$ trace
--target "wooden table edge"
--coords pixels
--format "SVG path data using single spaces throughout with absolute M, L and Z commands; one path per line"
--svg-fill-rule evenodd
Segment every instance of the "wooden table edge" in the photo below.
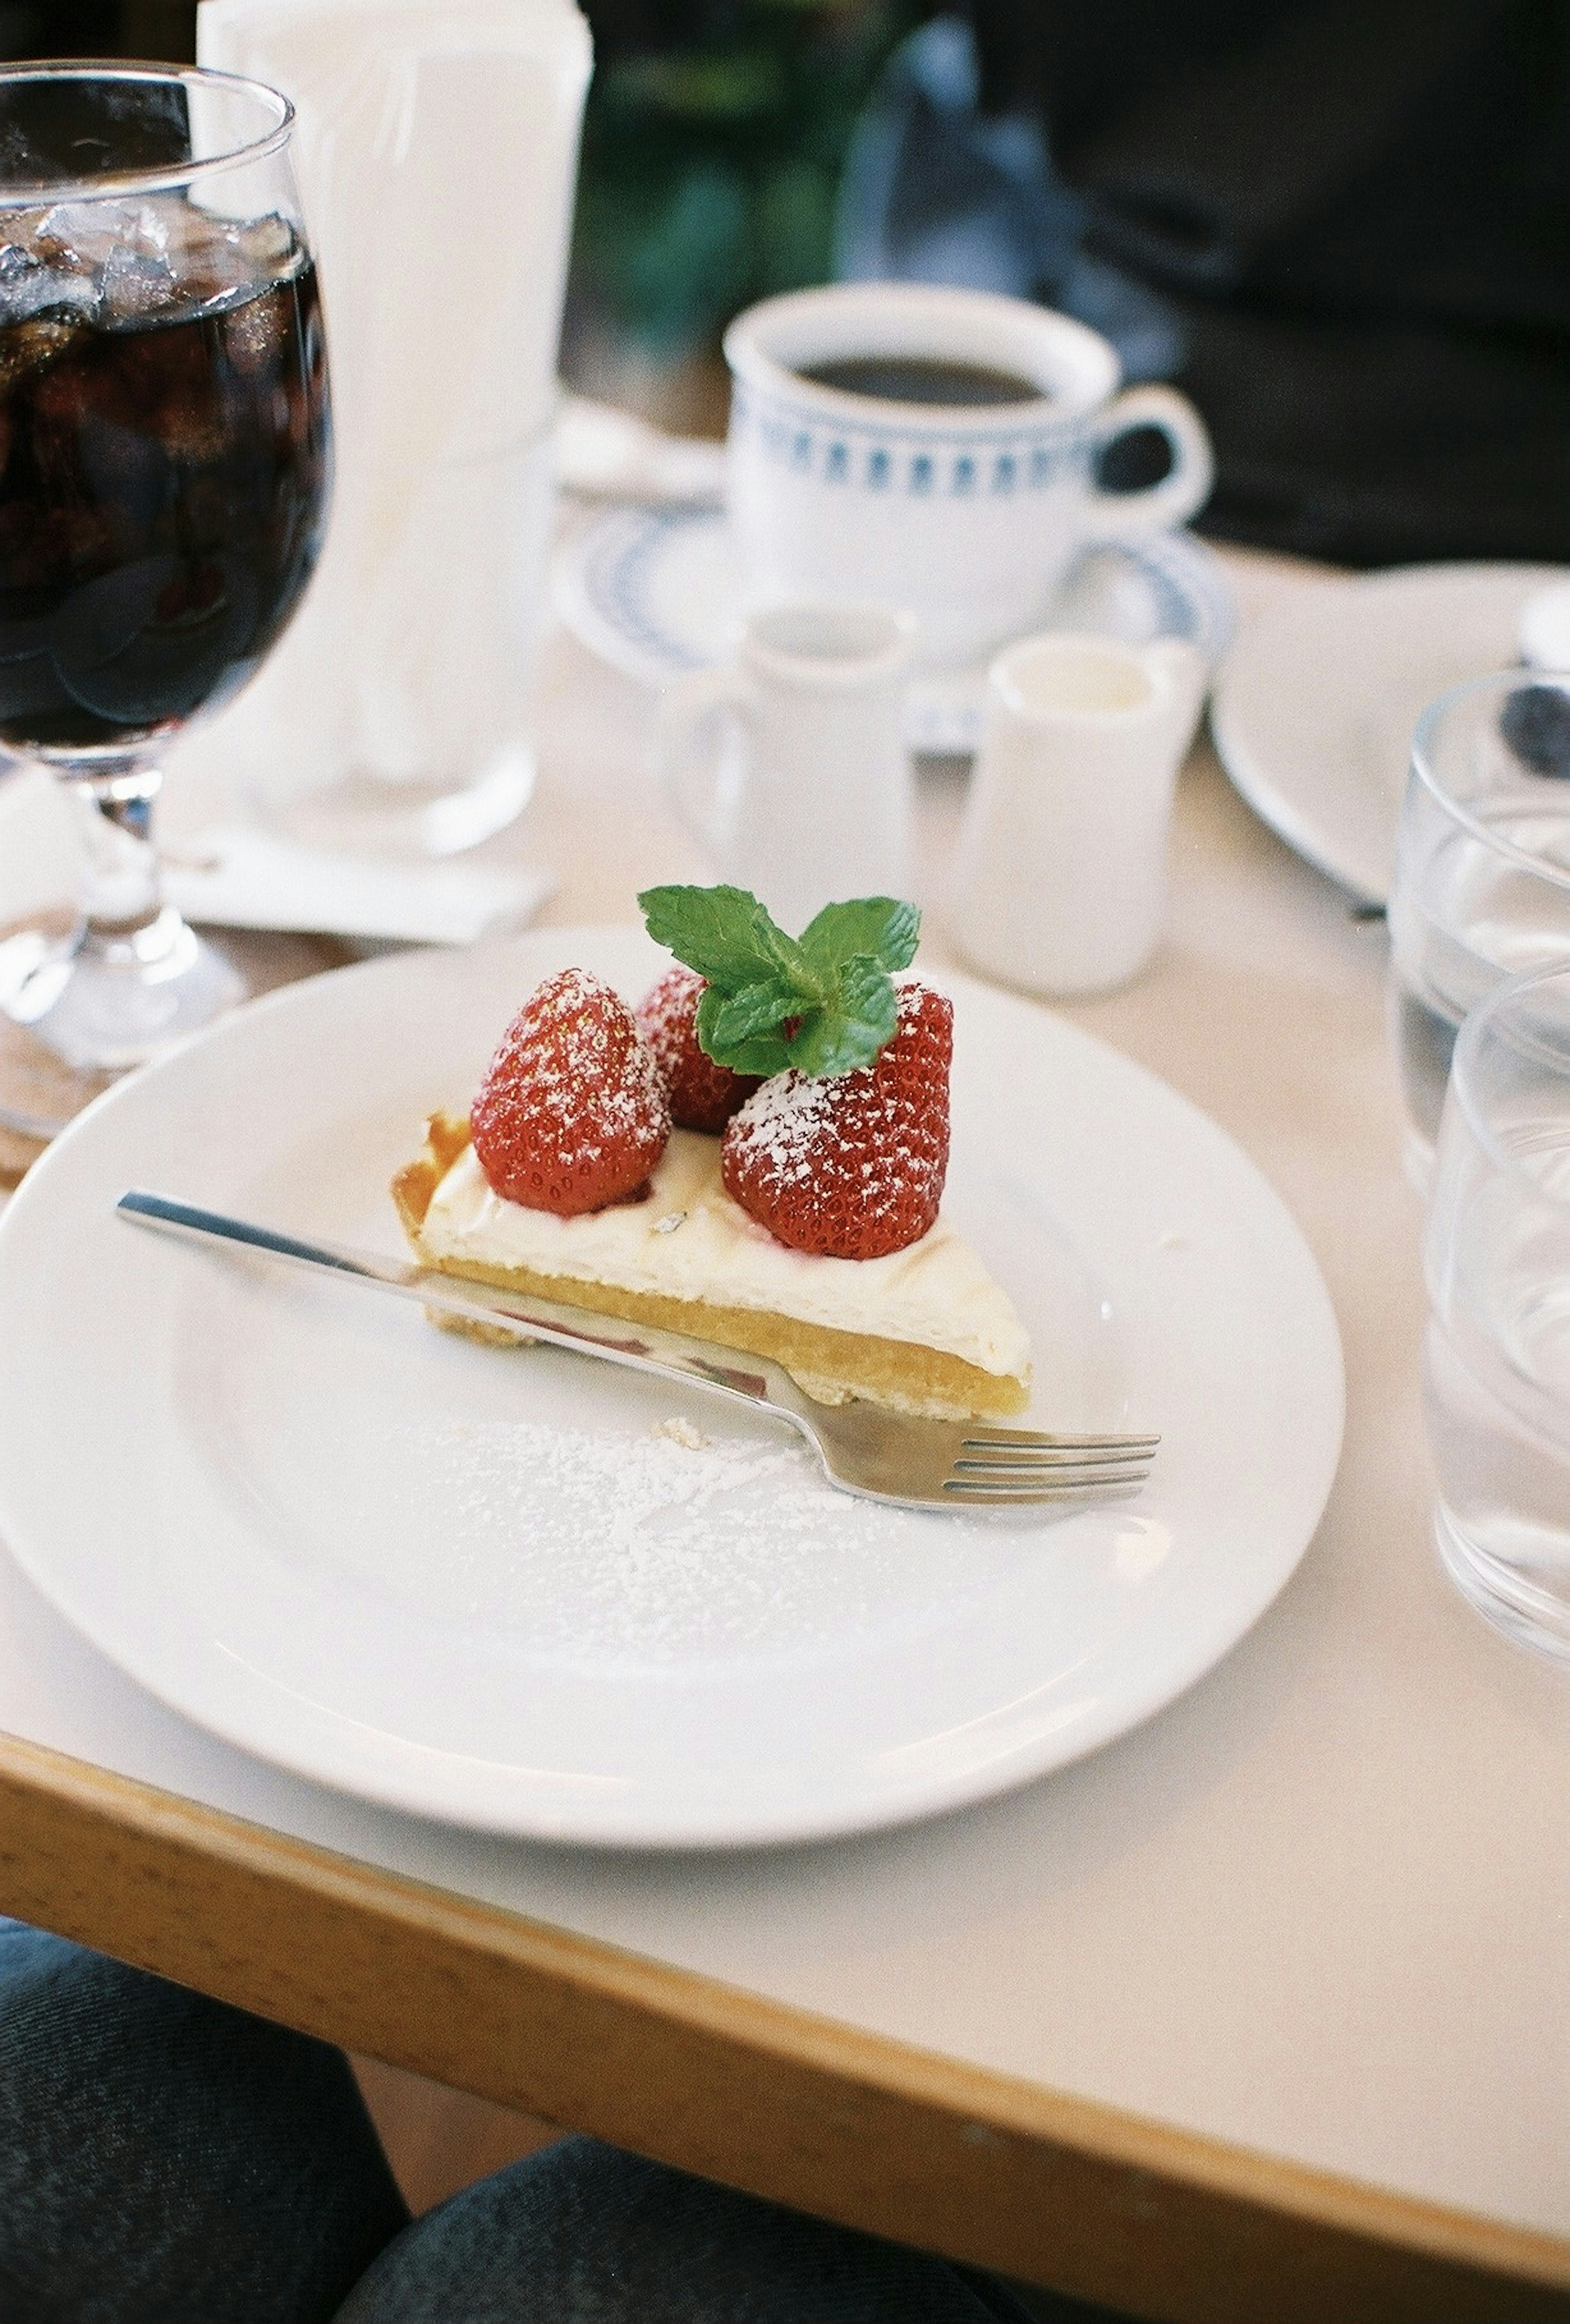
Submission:
M 1368 2186 L 918 2049 L 349 1858 L 22 1739 L 0 1734 L 0 1909 L 232 2003 L 421 2074 L 811 2212 L 1175 2324 L 1222 2324 L 1255 2311 L 1284 2324 L 1479 2324 L 1570 2316 L 1570 2241 Z

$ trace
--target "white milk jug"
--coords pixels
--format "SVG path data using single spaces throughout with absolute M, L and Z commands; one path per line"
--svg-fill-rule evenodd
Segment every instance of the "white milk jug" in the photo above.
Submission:
M 984 731 L 962 827 L 950 894 L 953 931 L 965 955 L 983 973 L 1038 994 L 1067 996 L 1110 989 L 1135 975 L 1155 945 L 1164 918 L 1168 829 L 1178 770 L 1192 738 L 1206 686 L 1206 665 L 1193 645 L 1170 638 L 1136 648 L 1097 637 L 1056 634 L 1024 640 L 996 657 L 989 672 Z

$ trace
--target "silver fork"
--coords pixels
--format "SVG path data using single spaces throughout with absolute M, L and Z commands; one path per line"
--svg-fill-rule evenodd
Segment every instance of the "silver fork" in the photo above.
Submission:
M 1155 1434 L 1058 1434 L 1023 1428 L 910 1418 L 860 1400 L 832 1406 L 810 1399 L 779 1364 L 701 1340 L 522 1294 L 499 1290 L 345 1247 L 309 1242 L 244 1221 L 134 1189 L 122 1195 L 116 1210 L 133 1222 L 185 1240 L 221 1243 L 411 1299 L 429 1309 L 660 1377 L 694 1384 L 742 1404 L 766 1408 L 794 1425 L 813 1444 L 832 1483 L 849 1492 L 895 1505 L 948 1509 L 1052 1504 L 1067 1508 L 1131 1498 L 1147 1480 L 1159 1439 Z

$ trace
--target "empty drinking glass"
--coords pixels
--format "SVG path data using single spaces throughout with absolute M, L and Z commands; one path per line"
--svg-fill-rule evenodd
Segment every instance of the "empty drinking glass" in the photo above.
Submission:
M 1439 1484 L 1435 1532 L 1445 1563 L 1464 1595 L 1501 1629 L 1570 1663 L 1570 964 L 1510 980 L 1468 1019 L 1456 1044 L 1436 1154 L 1426 1240 L 1426 1276 L 1431 1307 L 1425 1357 L 1425 1404 Z
M 1518 670 L 1466 682 L 1434 703 L 1418 721 L 1401 816 L 1390 914 L 1392 951 L 1391 1026 L 1406 1111 L 1408 1169 L 1419 1188 L 1427 1183 L 1456 1034 L 1467 1013 L 1508 976 L 1556 960 L 1570 961 L 1570 676 Z

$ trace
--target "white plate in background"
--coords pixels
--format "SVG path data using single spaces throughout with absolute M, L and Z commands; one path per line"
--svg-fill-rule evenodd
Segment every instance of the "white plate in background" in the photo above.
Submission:
M 834 1493 L 790 1433 L 715 1402 L 551 1350 L 493 1350 L 434 1330 L 404 1304 L 149 1235 L 112 1213 L 133 1184 L 298 1230 L 395 1250 L 388 1175 L 418 1147 L 425 1111 L 465 1103 L 503 1024 L 542 974 L 578 961 L 641 992 L 663 958 L 637 933 L 554 930 L 463 954 L 407 955 L 320 977 L 254 1003 L 99 1100 L 42 1158 L 0 1223 L 0 1532 L 36 1586 L 107 1656 L 188 1718 L 296 1773 L 412 1812 L 514 1834 L 625 1846 L 702 1846 L 799 1840 L 894 1823 L 993 1794 L 1085 1755 L 1160 1709 L 1232 1647 L 1283 1585 L 1316 1526 L 1339 1456 L 1344 1384 L 1336 1325 L 1312 1258 L 1281 1204 L 1237 1148 L 1187 1102 L 1113 1050 L 1030 1004 L 958 978 L 951 1213 L 1019 1304 L 1034 1340 L 1040 1421 L 1161 1430 L 1156 1473 L 1137 1503 L 1050 1521 L 908 1514 Z
M 1425 706 L 1462 680 L 1515 664 L 1519 613 L 1529 595 L 1566 576 L 1563 567 L 1503 564 L 1455 564 L 1405 567 L 1329 583 L 1320 576 L 1280 587 L 1257 616 L 1244 619 L 1224 663 L 1211 703 L 1212 729 L 1222 762 L 1244 799 L 1293 849 L 1365 903 L 1387 900 L 1411 735 Z

